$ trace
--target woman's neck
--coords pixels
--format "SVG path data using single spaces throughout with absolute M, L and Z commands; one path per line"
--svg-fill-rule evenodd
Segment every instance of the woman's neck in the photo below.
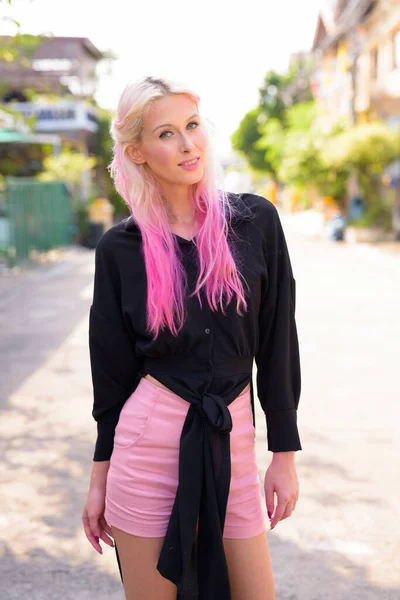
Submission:
M 194 216 L 195 218 L 192 202 L 190 196 L 190 190 L 188 186 L 183 187 L 185 188 L 163 189 L 163 194 L 167 209 L 168 219 L 171 224 L 189 226 L 194 223 Z

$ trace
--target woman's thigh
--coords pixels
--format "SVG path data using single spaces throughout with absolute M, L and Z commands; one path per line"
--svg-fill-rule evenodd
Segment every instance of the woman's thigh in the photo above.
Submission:
M 113 537 L 117 546 L 122 573 L 126 600 L 176 600 L 176 587 L 173 583 L 161 576 L 156 567 L 164 538 L 147 538 L 135 536 L 111 526 Z M 227 561 L 231 590 L 231 600 L 275 600 L 273 574 L 266 533 L 253 538 L 245 539 L 235 539 L 223 538 L 224 548 Z
M 235 539 L 223 538 L 224 548 L 228 566 L 229 577 L 231 589 L 231 600 L 275 600 L 275 594 L 272 567 L 268 544 L 267 536 L 265 532 L 255 537 L 246 539 Z
M 156 567 L 164 538 L 147 538 L 135 536 L 127 533 L 115 527 L 111 526 L 112 534 L 117 547 L 122 572 L 125 595 L 127 600 L 176 600 L 177 590 L 176 585 L 164 578 L 158 571 Z

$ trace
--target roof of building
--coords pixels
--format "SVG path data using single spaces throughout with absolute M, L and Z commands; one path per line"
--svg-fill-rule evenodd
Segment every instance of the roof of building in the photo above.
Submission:
M 90 54 L 95 58 L 99 60 L 105 55 L 91 42 L 89 38 L 84 37 L 54 36 L 49 37 L 45 37 L 34 53 L 35 57 L 46 58 L 62 58 L 62 55 L 54 56 L 54 46 L 56 45 L 58 49 L 62 49 L 63 43 L 67 44 L 75 43 L 81 46 Z M 5 42 L 13 39 L 13 36 L 0 36 L 0 42 Z
M 337 42 L 339 38 L 363 21 L 373 8 L 375 3 L 374 0 L 336 0 L 332 1 L 326 0 L 319 14 L 313 42 L 312 49 L 321 48 L 325 48 Z

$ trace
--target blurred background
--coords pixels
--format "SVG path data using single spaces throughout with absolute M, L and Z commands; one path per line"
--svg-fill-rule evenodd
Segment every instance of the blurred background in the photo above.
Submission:
M 95 434 L 91 413 L 92 394 L 87 343 L 87 317 L 92 295 L 94 249 L 102 233 L 129 213 L 113 187 L 107 171 L 112 149 L 109 125 L 126 82 L 145 75 L 164 75 L 185 81 L 199 94 L 223 168 L 223 187 L 229 191 L 258 193 L 276 204 L 286 233 L 297 285 L 297 319 L 302 359 L 303 384 L 298 423 L 304 450 L 296 456 L 301 492 L 296 512 L 269 534 L 279 600 L 400 599 L 400 453 L 398 447 L 400 413 L 398 369 L 400 349 L 400 0 L 279 0 L 248 0 L 246 4 L 207 0 L 192 6 L 177 0 L 129 5 L 119 0 L 103 6 L 91 1 L 0 0 L 0 401 L 1 491 L 0 501 L 2 594 L 6 599 L 123 599 L 115 555 L 106 545 L 103 557 L 96 554 L 84 537 L 80 517 L 87 491 Z M 264 416 L 257 411 L 257 449 L 261 483 L 268 463 Z

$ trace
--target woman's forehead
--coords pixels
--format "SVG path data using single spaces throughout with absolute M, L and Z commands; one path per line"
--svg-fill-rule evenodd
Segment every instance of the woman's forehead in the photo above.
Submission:
M 145 124 L 151 127 L 154 123 L 154 126 L 176 122 L 183 121 L 197 111 L 197 107 L 196 102 L 186 95 L 172 95 L 160 98 L 152 102 L 145 115 Z

